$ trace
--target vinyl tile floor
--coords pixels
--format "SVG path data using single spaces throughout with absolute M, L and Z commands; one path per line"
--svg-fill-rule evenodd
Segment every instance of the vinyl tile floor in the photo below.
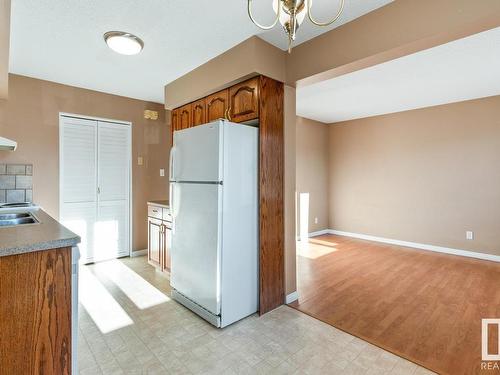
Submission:
M 79 301 L 78 363 L 80 375 L 117 374 L 353 374 L 371 374 L 416 375 L 433 374 L 427 370 L 289 307 L 283 306 L 261 317 L 253 315 L 224 329 L 216 329 L 169 297 L 170 291 L 168 279 L 148 265 L 145 256 L 111 261 L 80 267 Z

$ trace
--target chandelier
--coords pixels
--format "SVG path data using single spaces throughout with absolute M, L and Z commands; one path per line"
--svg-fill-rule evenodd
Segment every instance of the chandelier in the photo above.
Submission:
M 255 25 L 264 30 L 271 30 L 279 21 L 288 37 L 288 51 L 290 54 L 292 44 L 296 37 L 297 30 L 304 20 L 306 15 L 313 24 L 319 26 L 328 26 L 334 23 L 341 15 L 344 7 L 345 0 L 341 0 L 340 6 L 338 12 L 332 20 L 328 22 L 320 22 L 314 19 L 311 12 L 312 0 L 273 0 L 273 9 L 276 14 L 276 19 L 271 25 L 267 26 L 262 25 L 255 20 L 252 13 L 252 0 L 248 0 L 248 13 L 251 20 Z

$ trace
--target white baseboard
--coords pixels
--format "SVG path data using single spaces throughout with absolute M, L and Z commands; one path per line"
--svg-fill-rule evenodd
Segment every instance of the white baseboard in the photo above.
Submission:
M 323 229 L 325 230 L 321 230 L 309 233 L 309 237 L 313 237 L 328 234 L 330 234 L 331 230 L 329 229 Z
M 386 238 L 369 235 L 361 234 L 330 229 L 328 232 L 331 234 L 356 238 L 366 240 L 384 243 L 430 251 L 449 254 L 492 261 L 496 262 L 500 262 L 500 256 L 489 254 L 458 249 L 456 249 L 439 246 L 424 244 Z
M 296 291 L 290 294 L 286 295 L 286 299 L 285 300 L 286 304 L 292 303 L 293 302 L 297 300 L 298 300 L 298 292 Z
M 142 249 L 144 250 L 139 250 L 131 252 L 130 258 L 131 257 L 137 257 L 147 255 L 148 250 L 146 249 Z

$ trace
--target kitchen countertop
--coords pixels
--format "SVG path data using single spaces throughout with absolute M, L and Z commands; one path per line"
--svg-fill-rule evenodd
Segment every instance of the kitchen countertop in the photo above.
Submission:
M 29 210 L 40 222 L 37 224 L 31 224 L 8 227 L 0 227 L 0 257 L 20 254 L 39 251 L 65 247 L 72 247 L 80 242 L 80 237 L 66 228 L 53 218 L 41 209 Z M 10 212 L 27 212 L 26 208 Z
M 155 200 L 151 201 L 148 201 L 148 205 L 152 205 L 159 206 L 167 208 L 170 208 L 168 200 Z

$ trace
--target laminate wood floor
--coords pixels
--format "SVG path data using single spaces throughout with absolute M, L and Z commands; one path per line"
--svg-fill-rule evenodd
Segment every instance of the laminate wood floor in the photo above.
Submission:
M 441 374 L 459 374 L 500 373 L 500 370 L 481 370 L 481 318 L 500 318 L 500 264 L 492 262 L 437 253 L 331 235 L 310 238 L 309 244 L 298 244 L 298 286 L 299 300 L 291 305 L 305 313 L 378 346 Z M 496 352 L 496 333 L 491 329 L 490 351 Z

